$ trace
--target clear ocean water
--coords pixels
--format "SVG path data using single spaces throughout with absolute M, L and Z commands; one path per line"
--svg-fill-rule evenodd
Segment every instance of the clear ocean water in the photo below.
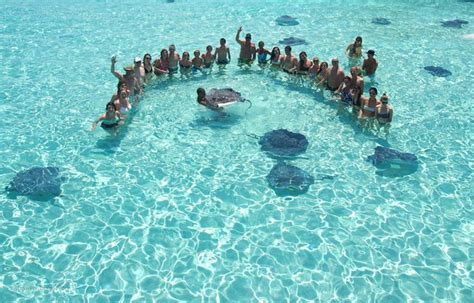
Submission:
M 185 301 L 208 302 L 474 302 L 473 121 L 474 41 L 461 38 L 474 32 L 474 3 L 467 1 L 239 1 L 233 0 L 211 1 L 51 1 L 0 1 L 0 131 L 0 186 L 7 186 L 17 172 L 36 166 L 58 166 L 64 178 L 61 197 L 41 202 L 24 197 L 10 198 L 3 192 L 0 197 L 0 302 L 170 302 Z M 294 47 L 294 53 L 304 50 L 327 61 L 337 55 L 347 71 L 344 49 L 358 34 L 364 38 L 364 49 L 375 49 L 380 64 L 375 79 L 365 78 L 366 83 L 388 93 L 395 113 L 389 136 L 363 131 L 350 114 L 337 114 L 337 106 L 323 93 L 298 80 L 254 65 L 249 70 L 237 67 L 238 47 L 233 38 L 239 25 L 270 47 L 289 36 L 307 39 L 308 45 Z M 114 139 L 99 128 L 89 133 L 92 121 L 101 115 L 117 84 L 110 70 L 110 56 L 117 54 L 119 69 L 149 51 L 155 59 L 161 49 L 174 42 L 180 53 L 217 45 L 220 37 L 227 38 L 234 61 L 224 69 L 213 68 L 211 74 L 161 80 L 149 85 L 133 119 Z M 265 181 L 276 160 L 261 152 L 257 141 L 248 134 L 262 135 L 280 127 L 304 134 L 310 142 L 307 153 L 288 162 L 311 173 L 316 180 L 307 193 L 296 197 L 278 197 Z M 394 179 L 377 175 L 375 167 L 365 160 L 379 144 L 389 144 L 392 148 L 416 154 L 421 163 L 416 173 Z M 195 104 L 196 87 L 233 87 L 254 104 L 245 114 L 247 105 L 235 105 L 224 119 Z M 299 26 L 278 27 L 273 20 L 284 13 L 299 18 Z M 445 67 L 453 73 L 448 78 L 434 77 L 422 68 L 429 65 Z M 459 29 L 441 27 L 440 21 L 463 19 L 470 23 Z M 370 23 L 376 16 L 390 19 L 392 23 L 386 26 Z

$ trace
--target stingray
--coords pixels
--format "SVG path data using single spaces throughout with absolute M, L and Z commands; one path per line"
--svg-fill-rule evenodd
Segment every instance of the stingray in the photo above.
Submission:
M 463 35 L 463 39 L 472 40 L 474 40 L 474 34 L 465 34 L 467 35 Z
M 231 88 L 216 89 L 212 88 L 206 95 L 206 98 L 211 102 L 220 106 L 223 106 L 232 104 L 238 102 L 243 102 L 247 100 L 243 98 L 242 98 L 240 93 L 236 91 Z
M 370 21 L 374 24 L 381 25 L 387 25 L 391 24 L 391 21 L 389 19 L 383 18 L 375 18 Z
M 294 133 L 284 129 L 279 129 L 268 132 L 262 137 L 259 139 L 259 143 L 261 146 L 261 150 L 269 153 L 275 156 L 282 157 L 293 157 L 303 153 L 307 150 L 308 145 L 308 141 L 304 135 L 298 133 Z
M 418 167 L 418 160 L 415 154 L 401 152 L 387 147 L 377 146 L 375 149 L 374 154 L 368 157 L 367 161 L 371 162 L 377 169 L 376 174 L 383 176 L 392 177 L 399 177 L 411 174 L 417 171 Z
M 284 39 L 279 41 L 280 44 L 293 46 L 298 45 L 305 45 L 308 43 L 303 39 L 292 37 L 288 37 L 290 38 L 284 38 Z
M 61 194 L 61 183 L 63 180 L 60 176 L 59 172 L 61 171 L 56 167 L 34 167 L 27 170 L 19 172 L 16 175 L 9 185 L 5 188 L 8 194 L 13 197 L 20 196 L 26 196 L 31 198 L 44 199 L 53 198 Z
M 275 20 L 278 25 L 285 26 L 294 26 L 299 24 L 299 22 L 295 19 L 298 19 L 287 15 L 284 15 L 279 17 Z
M 295 196 L 303 194 L 307 192 L 309 188 L 314 182 L 314 178 L 307 172 L 297 167 L 290 165 L 282 163 L 277 163 L 272 169 L 266 178 L 269 185 L 275 192 L 279 196 Z
M 452 75 L 452 73 L 448 70 L 442 67 L 434 66 L 425 66 L 424 69 L 434 76 L 441 77 L 447 77 Z
M 454 28 L 461 29 L 462 27 L 462 25 L 470 23 L 468 21 L 457 19 L 453 20 L 447 21 L 441 21 L 443 27 Z

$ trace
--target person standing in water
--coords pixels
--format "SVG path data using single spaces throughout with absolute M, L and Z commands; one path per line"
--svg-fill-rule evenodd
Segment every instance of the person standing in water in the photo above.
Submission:
M 258 44 L 257 55 L 258 63 L 261 64 L 266 64 L 267 62 L 267 55 L 271 55 L 272 53 L 268 50 L 264 48 L 264 42 L 262 41 L 261 40 Z
M 205 68 L 210 68 L 215 60 L 215 56 L 212 53 L 212 46 L 210 45 L 209 44 L 206 48 L 206 53 L 202 55 L 203 63 Z
M 281 66 L 283 71 L 284 71 L 288 73 L 292 73 L 296 72 L 298 64 L 298 61 L 296 57 L 291 53 L 292 49 L 291 46 L 287 45 L 284 50 L 285 51 L 285 55 L 283 57 Z
M 220 41 L 220 46 L 216 48 L 216 50 L 214 56 L 216 59 L 217 57 L 217 64 L 222 65 L 224 65 L 230 63 L 231 57 L 230 51 L 229 47 L 226 46 L 226 40 L 225 38 L 221 38 Z
M 375 74 L 376 70 L 377 70 L 378 64 L 377 60 L 374 58 L 375 52 L 374 50 L 369 50 L 367 53 L 367 57 L 364 61 L 362 66 L 362 70 L 364 71 L 367 76 L 371 76 Z
M 354 42 L 348 45 L 346 49 L 346 53 L 349 58 L 354 58 L 354 57 L 358 58 L 362 56 L 362 37 L 358 36 L 357 36 Z
M 176 49 L 174 44 L 171 44 L 169 47 L 168 62 L 168 69 L 170 74 L 172 74 L 177 73 L 178 69 L 178 64 L 180 60 L 180 57 L 178 53 L 176 53 Z
M 250 64 L 255 60 L 256 56 L 256 49 L 255 44 L 251 42 L 251 34 L 247 33 L 245 37 L 245 40 L 240 40 L 240 34 L 242 31 L 242 27 L 239 27 L 236 34 L 235 39 L 236 41 L 241 47 L 239 59 L 239 62 L 242 63 Z
M 339 66 L 339 62 L 338 58 L 333 58 L 332 61 L 332 66 L 328 73 L 327 82 L 327 88 L 331 91 L 336 91 L 344 80 L 344 72 Z
M 384 93 L 380 99 L 381 104 L 380 104 L 376 106 L 375 117 L 379 125 L 383 125 L 387 124 L 391 122 L 393 117 L 393 111 L 392 107 L 388 104 L 388 97 L 386 93 Z
M 134 75 L 134 71 L 133 67 L 129 66 L 125 67 L 124 69 L 126 73 L 124 74 L 120 74 L 119 72 L 115 71 L 116 56 L 111 57 L 111 73 L 121 81 L 125 82 L 129 90 L 131 95 L 135 95 L 138 96 L 141 92 L 141 88 L 135 76 Z

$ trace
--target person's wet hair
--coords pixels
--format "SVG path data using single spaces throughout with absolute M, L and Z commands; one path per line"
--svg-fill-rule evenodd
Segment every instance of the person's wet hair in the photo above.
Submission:
M 328 63 L 324 61 L 320 63 L 320 68 L 321 70 L 324 65 L 327 69 L 328 67 Z
M 225 38 L 221 38 L 220 41 L 220 42 L 225 44 L 226 43 L 226 39 Z
M 362 37 L 361 36 L 357 36 L 355 40 L 356 41 L 360 41 L 362 44 Z
M 167 56 L 168 54 L 168 50 L 164 48 L 163 48 L 160 53 L 160 57 L 164 57 L 162 56 L 166 53 Z
M 121 81 L 121 79 L 117 84 L 117 91 L 121 91 L 120 90 L 123 85 L 127 86 L 127 83 L 125 81 Z
M 286 50 L 291 51 L 292 50 L 291 46 L 287 45 L 286 47 L 285 45 L 285 52 Z
M 344 79 L 345 80 L 351 81 L 353 79 L 349 76 L 345 76 Z
M 301 52 L 300 52 L 299 56 L 301 60 L 302 55 L 304 55 L 307 59 L 307 53 L 304 51 L 303 51 Z M 307 62 L 302 62 L 304 61 L 300 60 L 299 65 L 300 65 L 300 69 L 305 66 L 303 65 Z
M 272 60 L 273 61 L 277 54 L 276 53 L 277 50 L 279 54 L 280 52 L 281 54 L 279 47 L 273 47 L 272 52 L 271 50 L 270 60 Z
M 357 92 L 356 96 L 356 100 L 360 100 L 358 99 L 362 96 L 363 90 L 360 86 L 358 86 L 353 90 Z
M 205 91 L 204 88 L 200 87 L 199 87 L 196 92 L 197 92 L 198 95 L 203 94 L 205 95 Z
M 143 58 L 143 62 L 146 62 L 146 59 L 149 58 L 151 62 L 151 57 L 152 59 L 151 54 L 147 53 L 146 53 Z
M 369 94 L 371 91 L 374 91 L 376 96 L 378 94 L 378 92 L 377 88 L 373 87 L 372 86 L 369 90 Z
M 114 107 L 115 110 L 115 105 L 113 102 L 108 102 L 106 105 L 106 111 L 108 111 L 109 106 L 110 106 Z

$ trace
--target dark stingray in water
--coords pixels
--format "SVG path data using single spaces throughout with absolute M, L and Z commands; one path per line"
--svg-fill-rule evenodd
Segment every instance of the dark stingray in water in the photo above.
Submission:
M 275 20 L 278 25 L 285 26 L 294 26 L 299 24 L 299 23 L 296 19 L 296 18 L 286 15 L 284 15 L 279 17 Z
M 284 38 L 284 39 L 279 41 L 280 44 L 293 46 L 298 45 L 305 45 L 308 43 L 303 39 L 292 37 L 288 37 L 290 38 Z
M 439 77 L 447 77 L 452 75 L 452 73 L 448 70 L 442 67 L 434 66 L 426 66 L 423 68 L 431 74 L 431 75 Z
M 206 94 L 206 98 L 211 102 L 217 104 L 221 104 L 232 103 L 241 101 L 245 101 L 246 100 L 242 98 L 240 93 L 236 91 L 231 88 L 216 89 L 213 88 Z
M 470 23 L 468 21 L 457 19 L 453 20 L 447 21 L 441 21 L 443 27 L 454 28 L 461 29 L 462 27 L 462 25 Z
M 60 170 L 56 167 L 34 167 L 27 170 L 19 172 L 5 189 L 11 197 L 22 196 L 27 196 L 31 198 L 46 199 L 55 197 L 61 195 L 61 185 L 62 179 L 59 174 Z
M 389 19 L 383 18 L 375 18 L 370 21 L 374 24 L 381 25 L 387 25 L 391 24 L 391 21 Z
M 418 160 L 415 154 L 400 152 L 396 150 L 386 147 L 378 146 L 375 149 L 374 154 L 368 157 L 366 160 L 370 162 L 378 169 L 376 173 L 379 175 L 389 177 L 399 177 L 411 174 L 415 172 L 418 168 Z
M 295 196 L 303 194 L 307 192 L 309 188 L 314 182 L 314 178 L 310 174 L 303 170 L 297 167 L 283 163 L 279 163 L 274 166 L 266 178 L 270 186 L 275 192 L 279 196 Z
M 308 141 L 304 135 L 298 133 L 294 133 L 284 129 L 279 129 L 268 132 L 262 137 L 259 139 L 259 143 L 261 146 L 261 150 L 269 153 L 275 156 L 284 157 L 292 157 L 296 156 L 305 152 L 308 146 Z

